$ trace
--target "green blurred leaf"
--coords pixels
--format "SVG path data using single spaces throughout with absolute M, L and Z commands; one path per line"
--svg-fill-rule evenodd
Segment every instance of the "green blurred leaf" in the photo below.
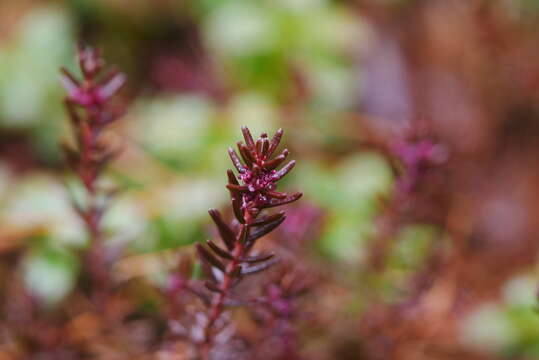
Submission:
M 46 306 L 52 306 L 58 304 L 73 288 L 78 275 L 79 265 L 77 257 L 66 251 L 49 246 L 48 241 L 42 241 L 40 245 L 36 247 L 28 254 L 24 260 L 24 279 L 30 291 Z

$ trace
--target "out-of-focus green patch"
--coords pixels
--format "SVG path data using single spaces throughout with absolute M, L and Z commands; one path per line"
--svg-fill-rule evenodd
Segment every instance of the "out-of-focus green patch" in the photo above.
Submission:
M 108 169 L 108 173 L 111 177 L 116 185 L 123 191 L 140 191 L 145 189 L 146 184 L 134 178 L 123 172 L 117 171 L 113 169 Z
M 327 220 L 326 228 L 320 239 L 319 246 L 321 251 L 326 255 L 335 260 L 344 261 L 351 263 L 360 263 L 365 259 L 366 251 L 365 246 L 366 242 L 371 235 L 373 230 L 367 219 L 355 216 L 355 214 L 347 214 L 341 215 L 337 214 L 333 214 L 333 216 Z
M 99 10 L 103 10 L 98 1 L 86 0 L 68 0 L 69 4 L 75 13 L 75 14 L 79 16 L 79 21 L 84 22 L 88 19 L 98 16 Z
M 538 282 L 537 277 L 532 274 L 521 274 L 510 279 L 503 289 L 503 298 L 505 303 L 513 307 L 527 307 L 532 308 L 537 306 L 537 290 Z
M 363 152 L 349 157 L 338 165 L 335 173 L 338 183 L 339 189 L 337 197 L 340 206 L 351 208 L 360 208 L 368 210 L 376 210 L 374 199 L 389 192 L 391 188 L 393 176 L 390 168 L 384 157 L 376 153 Z
M 84 226 L 70 205 L 70 199 L 63 185 L 57 178 L 39 173 L 29 173 L 12 184 L 10 191 L 5 196 L 0 208 L 0 223 L 9 224 L 13 229 L 27 230 L 40 227 L 47 231 L 56 244 L 79 246 L 85 244 Z
M 78 276 L 79 264 L 77 257 L 66 250 L 52 245 L 51 239 L 46 238 L 30 240 L 28 241 L 35 244 L 27 254 L 23 263 L 23 275 L 28 288 L 45 306 L 53 306 L 62 300 L 72 289 Z
M 201 279 L 202 279 L 203 275 L 201 266 L 199 262 L 195 262 L 193 265 L 193 269 L 191 278 L 194 280 Z
M 232 99 L 226 113 L 232 123 L 231 125 L 234 130 L 234 136 L 230 145 L 231 146 L 239 140 L 244 141 L 240 130 L 241 126 L 247 126 L 255 137 L 266 131 L 271 137 L 277 129 L 276 123 L 279 117 L 278 111 L 275 102 L 270 98 L 263 94 L 254 92 L 245 92 L 239 94 Z
M 377 197 L 390 191 L 392 180 L 392 175 L 388 163 L 379 155 L 372 152 L 352 156 L 339 164 L 334 169 L 326 169 L 314 164 L 302 165 L 295 174 L 301 181 L 307 197 L 312 199 L 321 206 L 327 208 L 330 213 L 325 232 L 322 236 L 320 243 L 321 250 L 336 259 L 349 260 L 361 260 L 365 249 L 361 246 L 371 237 L 373 230 L 373 219 L 377 212 Z
M 431 246 L 436 234 L 439 230 L 433 226 L 417 224 L 408 226 L 402 229 L 396 239 L 394 248 L 389 259 L 389 267 L 396 269 L 417 271 L 419 266 L 423 263 L 426 255 Z
M 338 110 L 345 109 L 350 109 L 359 97 L 358 92 L 359 76 L 346 67 L 327 63 L 313 63 L 308 67 L 310 82 L 313 92 L 313 98 L 310 106 L 316 109 L 334 109 Z
M 295 86 L 295 70 L 307 78 L 305 83 L 312 92 L 312 102 L 314 106 L 338 109 L 350 106 L 356 98 L 357 80 L 352 72 L 353 64 L 347 63 L 352 48 L 360 46 L 363 41 L 361 29 L 357 26 L 358 18 L 343 10 L 336 4 L 326 1 L 256 2 L 240 0 L 215 3 L 206 1 L 199 7 L 206 16 L 202 19 L 204 39 L 213 55 L 219 59 L 223 69 L 223 75 L 231 82 L 241 89 L 255 89 L 276 99 L 286 100 Z
M 351 210 L 359 213 L 376 209 L 376 198 L 389 192 L 391 188 L 393 176 L 389 165 L 380 154 L 366 152 L 348 157 L 332 168 L 319 163 L 303 161 L 296 171 L 296 177 L 301 180 L 301 184 L 306 194 L 322 206 L 329 207 L 333 210 Z
M 79 208 L 84 209 L 87 203 L 88 199 L 88 195 L 81 181 L 74 174 L 70 174 L 64 177 L 63 182 L 68 198 L 67 197 L 68 202 Z
M 411 4 L 418 1 L 419 0 L 375 0 L 378 2 L 384 4 L 395 6 L 403 6 Z
M 154 159 L 173 169 L 183 171 L 191 171 L 198 168 L 204 163 L 207 141 L 206 136 L 210 133 L 211 119 L 214 115 L 214 110 L 208 99 L 198 96 L 176 96 L 178 97 L 160 98 L 141 102 L 132 110 L 136 118 L 129 123 L 129 133 Z
M 244 1 L 229 2 L 215 9 L 205 20 L 206 40 L 211 47 L 219 52 L 233 57 L 235 56 L 239 57 L 258 54 L 267 52 L 275 47 L 276 37 L 276 31 L 273 19 L 274 15 L 271 8 L 262 6 L 260 2 Z
M 225 174 L 219 174 L 219 178 L 213 179 L 196 178 L 194 177 L 180 183 L 174 184 L 160 192 L 160 195 L 163 199 L 160 212 L 165 213 L 172 218 L 183 220 L 197 221 L 202 218 L 206 219 L 208 216 L 207 211 L 209 208 L 221 206 L 228 198 L 228 193 L 226 190 L 224 178 Z
M 512 345 L 524 353 L 530 350 L 532 350 L 539 341 L 539 316 L 533 307 L 523 306 L 510 307 L 512 308 L 506 313 L 513 327 L 517 329 L 518 339 L 518 345 Z M 514 353 L 516 350 L 509 349 Z
M 510 321 L 499 305 L 493 304 L 484 304 L 464 320 L 461 337 L 464 344 L 489 352 L 501 351 L 512 343 L 518 339 L 517 329 L 513 327 Z
M 162 153 L 152 148 L 152 146 L 142 146 L 141 148 L 150 156 L 156 161 L 170 169 L 179 172 L 187 171 L 191 170 L 195 166 L 193 157 L 184 156 L 183 157 L 181 153 L 171 154 Z
M 235 59 L 234 66 L 242 70 L 235 73 L 235 79 L 243 90 L 251 89 L 255 89 L 268 95 L 278 99 L 283 98 L 289 91 L 290 85 L 288 81 L 290 75 L 286 68 L 286 59 L 277 52 L 266 51 L 268 52 L 255 54 L 255 55 L 239 57 Z M 271 78 L 267 74 L 272 74 Z
M 203 240 L 205 237 L 204 229 L 200 222 L 188 221 L 179 221 L 176 219 L 169 219 L 164 216 L 158 216 L 150 220 L 148 230 L 145 234 L 138 239 L 131 245 L 135 252 L 154 252 L 186 246 Z
M 537 0 L 520 0 L 515 2 L 520 6 L 520 12 L 523 17 L 529 16 L 532 15 L 535 17 L 538 15 L 539 11 L 539 1 Z M 514 6 L 515 5 L 510 3 L 510 4 Z
M 62 101 L 63 91 L 58 80 L 58 68 L 73 61 L 73 37 L 72 24 L 64 11 L 56 7 L 45 6 L 37 8 L 28 13 L 19 25 L 12 41 L 5 43 L 0 43 L 0 66 L 2 70 L 0 74 L 0 127 L 8 129 L 29 130 L 36 156 L 46 161 L 58 162 L 61 158 L 58 141 L 63 130 Z
M 107 210 L 102 220 L 102 226 L 105 232 L 110 235 L 107 239 L 109 243 L 119 242 L 120 243 L 128 242 L 142 236 L 147 227 L 147 221 L 145 210 L 136 198 L 124 194 L 114 199 L 111 205 Z
M 336 185 L 336 179 L 332 174 L 330 169 L 326 167 L 321 163 L 307 160 L 298 165 L 291 174 L 295 175 L 298 180 L 301 179 L 301 186 L 305 194 L 310 199 L 314 201 L 319 205 L 324 207 L 329 206 L 334 206 L 337 201 L 335 194 L 337 192 Z
M 9 188 L 10 190 L 10 186 L 14 179 L 14 175 L 11 171 L 7 164 L 6 164 L 2 161 L 0 161 L 0 212 L 4 202 L 4 198 L 8 193 Z
M 414 224 L 403 227 L 394 238 L 389 240 L 390 249 L 387 256 L 385 271 L 375 274 L 371 280 L 373 285 L 382 296 L 385 301 L 390 302 L 398 301 L 407 296 L 410 292 L 410 285 L 413 276 L 418 274 L 426 263 L 425 261 L 431 250 L 438 251 L 448 244 L 438 235 L 440 230 L 434 226 L 425 224 Z
M 497 304 L 488 304 L 480 306 L 463 321 L 461 331 L 461 338 L 462 342 L 477 349 L 497 354 L 509 358 L 536 359 L 539 355 L 539 314 L 535 295 L 537 286 L 536 277 L 531 274 L 520 274 L 509 280 L 504 288 L 504 302 Z

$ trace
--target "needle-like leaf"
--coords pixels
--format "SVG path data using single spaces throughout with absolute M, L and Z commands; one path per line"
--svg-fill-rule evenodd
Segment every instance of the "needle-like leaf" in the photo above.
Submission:
M 269 233 L 281 224 L 286 218 L 286 216 L 282 216 L 282 217 L 276 219 L 271 222 L 267 223 L 264 225 L 254 228 L 250 233 L 247 239 L 247 242 L 250 243 L 255 241 L 261 237 Z
M 265 162 L 263 167 L 267 170 L 273 170 L 275 169 L 283 163 L 289 153 L 288 149 L 284 149 L 282 153 L 273 159 Z
M 210 252 L 202 245 L 197 243 L 196 247 L 199 258 L 217 268 L 223 272 L 225 272 L 225 267 L 223 263 L 221 262 Z
M 239 151 L 242 158 L 247 166 L 252 166 L 252 164 L 256 162 L 256 160 L 251 152 L 242 142 L 238 142 L 237 145 Z
M 264 225 L 279 219 L 283 217 L 286 213 L 283 211 L 282 211 L 277 212 L 277 213 L 262 217 L 254 221 L 251 225 L 252 227 Z
M 271 260 L 257 265 L 250 266 L 246 266 L 242 267 L 241 274 L 242 275 L 252 275 L 260 272 L 265 270 L 274 265 L 279 261 L 277 258 L 275 258 Z
M 233 249 L 236 237 L 235 233 L 232 230 L 223 220 L 219 211 L 215 209 L 211 209 L 208 211 L 213 220 L 216 225 L 221 238 L 229 250 Z
M 234 166 L 237 170 L 240 173 L 244 173 L 246 170 L 238 156 L 236 152 L 230 147 L 229 146 L 228 152 Z
M 284 177 L 287 173 L 291 171 L 295 165 L 295 160 L 292 160 L 282 168 L 273 175 L 273 179 L 276 181 L 277 181 Z
M 273 200 L 268 204 L 264 205 L 263 208 L 269 208 L 279 206 L 293 202 L 299 199 L 303 194 L 298 192 L 288 196 L 287 198 L 280 200 Z
M 270 259 L 274 257 L 276 255 L 272 253 L 268 254 L 263 254 L 255 256 L 245 257 L 241 259 L 242 262 L 251 263 L 256 263 L 265 261 Z
M 267 154 L 268 159 L 270 157 L 271 157 L 274 152 L 277 148 L 281 140 L 283 133 L 283 129 L 279 128 L 270 142 L 270 144 Z
M 254 147 L 255 145 L 253 138 L 249 130 L 246 126 L 242 126 L 241 128 L 246 144 L 250 147 Z
M 217 245 L 211 241 L 209 240 L 206 241 L 206 242 L 209 247 L 214 251 L 214 253 L 223 258 L 229 260 L 233 260 L 233 256 L 226 251 L 222 249 Z

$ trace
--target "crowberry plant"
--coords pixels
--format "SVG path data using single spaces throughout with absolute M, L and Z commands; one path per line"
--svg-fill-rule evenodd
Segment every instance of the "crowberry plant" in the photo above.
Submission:
M 230 147 L 228 151 L 233 164 L 239 174 L 237 178 L 232 170 L 228 170 L 228 188 L 236 221 L 231 225 L 227 224 L 218 210 L 210 209 L 209 213 L 217 228 L 224 247 L 212 241 L 207 241 L 206 245 L 198 244 L 197 251 L 208 277 L 204 285 L 213 293 L 202 340 L 202 353 L 207 355 L 212 343 L 217 321 L 222 314 L 227 303 L 231 301 L 232 289 L 245 277 L 265 270 L 277 262 L 273 253 L 253 253 L 253 247 L 259 239 L 279 226 L 286 218 L 284 211 L 263 215 L 264 210 L 287 204 L 297 200 L 301 197 L 301 193 L 287 194 L 276 190 L 278 181 L 291 171 L 295 164 L 293 160 L 278 169 L 283 164 L 289 153 L 286 148 L 280 154 L 272 158 L 280 142 L 283 132 L 280 128 L 270 141 L 265 132 L 255 141 L 247 127 L 242 127 L 245 143 L 237 142 L 239 154 Z

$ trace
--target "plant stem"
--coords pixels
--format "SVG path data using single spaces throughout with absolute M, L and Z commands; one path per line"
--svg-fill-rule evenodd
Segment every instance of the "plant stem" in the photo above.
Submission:
M 240 238 L 235 244 L 232 255 L 233 255 L 233 259 L 227 264 L 223 276 L 223 280 L 221 284 L 220 291 L 214 298 L 210 311 L 208 321 L 204 329 L 204 337 L 202 345 L 201 354 L 203 359 L 209 359 L 209 352 L 213 339 L 212 329 L 215 323 L 223 313 L 224 307 L 224 302 L 233 284 L 234 277 L 233 274 L 236 269 L 239 265 L 242 258 L 244 258 L 246 248 Z M 243 216 L 251 220 L 244 225 L 246 228 L 246 238 L 249 234 L 249 228 L 251 221 L 252 223 L 251 217 Z
M 80 148 L 80 162 L 77 168 L 77 173 L 87 193 L 87 203 L 85 208 L 79 213 L 85 224 L 89 237 L 89 248 L 84 257 L 85 268 L 88 269 L 91 285 L 91 297 L 98 308 L 102 309 L 106 302 L 108 287 L 108 279 L 106 269 L 106 265 L 103 256 L 104 251 L 102 241 L 103 236 L 100 223 L 103 210 L 97 205 L 99 193 L 96 183 L 99 175 L 92 162 L 97 152 L 97 142 L 100 130 L 99 126 L 96 125 L 96 118 L 101 109 L 91 109 L 85 108 L 83 117 L 78 124 L 78 141 Z M 75 113 L 74 105 L 69 100 L 66 104 L 69 113 Z

